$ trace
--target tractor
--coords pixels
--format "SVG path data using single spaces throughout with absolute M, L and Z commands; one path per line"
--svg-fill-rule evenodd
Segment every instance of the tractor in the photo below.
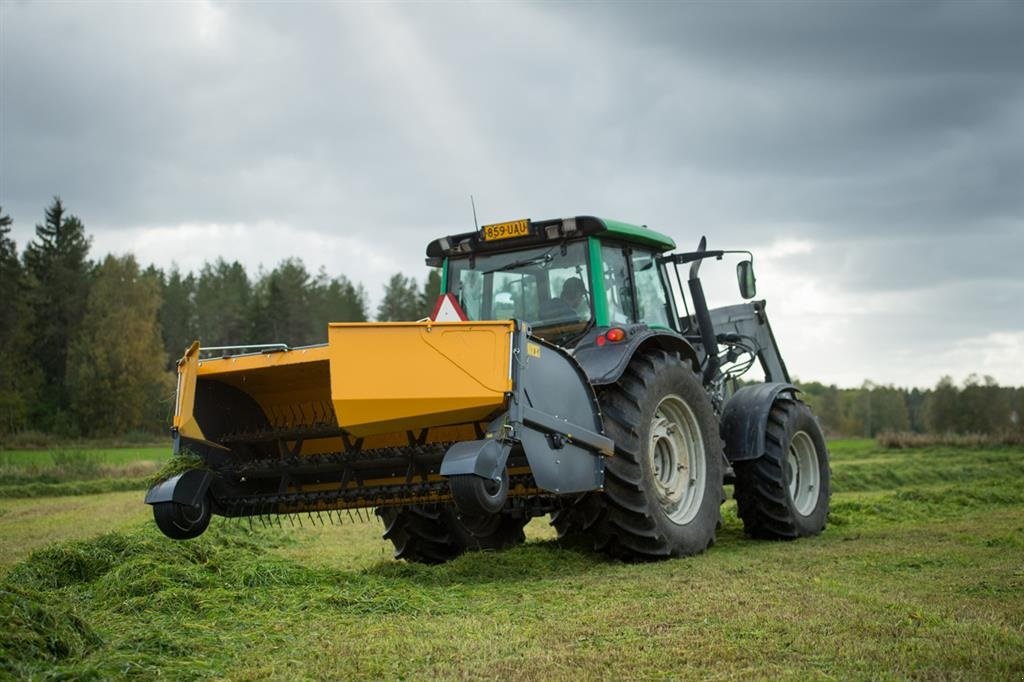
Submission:
M 467 551 L 504 549 L 525 541 L 523 528 L 533 517 L 549 514 L 559 536 L 623 560 L 650 560 L 699 554 L 714 542 L 726 485 L 731 483 L 746 534 L 755 538 L 788 540 L 821 533 L 827 522 L 831 473 L 823 431 L 788 374 L 756 287 L 752 255 L 745 251 L 709 250 L 703 237 L 695 251 L 677 252 L 672 238 L 643 226 L 586 216 L 558 219 L 510 221 L 436 239 L 426 247 L 426 265 L 442 268 L 442 295 L 449 314 L 410 322 L 330 323 L 325 344 L 293 348 L 283 344 L 203 348 L 195 342 L 179 361 L 173 431 L 174 453 L 190 455 L 190 468 L 153 486 L 145 496 L 159 528 L 170 538 L 190 539 L 204 532 L 213 516 L 257 518 L 267 524 L 293 514 L 321 521 L 374 509 L 401 560 L 442 563 Z M 699 274 L 703 262 L 742 255 L 735 266 L 743 303 L 709 310 Z M 740 377 L 757 362 L 765 381 L 743 382 Z

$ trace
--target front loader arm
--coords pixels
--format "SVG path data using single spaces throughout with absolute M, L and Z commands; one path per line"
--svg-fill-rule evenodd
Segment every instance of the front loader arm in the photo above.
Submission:
M 724 339 L 731 333 L 743 337 L 749 345 L 752 341 L 756 348 L 756 355 L 763 369 L 766 382 L 775 382 L 790 383 L 791 379 L 772 331 L 765 310 L 766 301 L 762 300 L 709 310 L 712 324 L 717 336 Z

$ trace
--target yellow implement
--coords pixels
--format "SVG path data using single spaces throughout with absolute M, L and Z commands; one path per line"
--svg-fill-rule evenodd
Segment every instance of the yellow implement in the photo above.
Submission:
M 356 437 L 381 436 L 392 433 L 485 421 L 501 410 L 511 386 L 511 342 L 514 325 L 513 321 L 469 323 L 358 323 L 329 325 L 328 345 L 230 357 L 200 360 L 198 343 L 193 345 L 179 364 L 179 402 L 173 424 L 182 436 L 209 441 L 194 414 L 197 382 L 214 382 L 237 390 L 257 403 L 271 428 L 299 430 L 303 427 L 335 426 Z
M 338 425 L 356 436 L 367 436 L 402 430 L 416 430 L 441 425 L 486 421 L 502 408 L 511 389 L 511 344 L 514 322 L 506 321 L 470 323 L 359 323 L 330 325 L 328 346 L 331 397 Z
M 531 336 L 528 327 L 509 321 L 342 323 L 329 325 L 326 345 L 292 349 L 279 345 L 249 348 L 213 348 L 209 352 L 254 351 L 205 359 L 198 344 L 192 346 L 178 364 L 178 398 L 174 420 L 177 453 L 185 449 L 200 456 L 205 465 L 153 487 L 146 496 L 164 530 L 173 537 L 192 537 L 206 526 L 181 514 L 248 516 L 372 508 L 385 510 L 432 503 L 457 506 L 464 516 L 492 520 L 509 498 L 533 498 L 601 489 L 603 472 L 602 457 L 612 454 L 613 443 L 603 433 L 595 396 L 584 372 L 568 352 Z

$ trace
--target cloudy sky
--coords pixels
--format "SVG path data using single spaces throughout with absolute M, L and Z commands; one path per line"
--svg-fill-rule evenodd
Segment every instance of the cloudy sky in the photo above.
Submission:
M 155 2 L 137 4 L 0 0 L 0 206 L 15 219 L 18 244 L 24 247 L 50 198 L 58 193 L 93 235 L 93 256 L 133 251 L 142 262 L 193 269 L 218 256 L 268 268 L 290 254 L 363 283 L 376 303 L 386 277 L 398 270 L 423 278 L 423 247 L 433 237 L 472 228 L 468 194 L 475 195 L 481 222 L 591 214 L 651 225 L 689 249 L 705 233 L 713 247 L 751 249 L 776 332 L 791 371 L 800 377 L 853 386 L 863 381 L 930 386 L 942 375 L 991 374 L 1004 385 L 1024 382 L 1024 2 L 626 3 L 386 4 Z M 713 304 L 737 301 L 731 264 L 704 267 Z

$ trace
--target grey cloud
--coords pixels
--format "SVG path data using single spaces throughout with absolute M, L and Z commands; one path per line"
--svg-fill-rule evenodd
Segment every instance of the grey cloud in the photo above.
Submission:
M 705 232 L 719 245 L 766 248 L 781 240 L 806 240 L 817 247 L 810 255 L 789 257 L 794 267 L 850 293 L 938 292 L 970 309 L 975 329 L 1002 325 L 1006 305 L 987 305 L 1022 281 L 1014 266 L 1024 255 L 1024 5 L 1017 2 L 944 2 L 488 4 L 212 4 L 7 3 L 2 3 L 3 136 L 0 140 L 0 204 L 15 218 L 22 245 L 54 192 L 95 231 L 126 234 L 137 227 L 266 222 L 381 244 L 410 272 L 420 272 L 423 246 L 433 236 L 469 228 L 468 193 L 476 196 L 482 221 L 590 213 L 644 223 L 670 233 L 687 249 Z M 880 317 L 864 324 L 869 336 L 896 324 Z M 928 320 L 942 320 L 945 313 L 929 308 Z M 200 34 L 204 11 L 211 37 Z

